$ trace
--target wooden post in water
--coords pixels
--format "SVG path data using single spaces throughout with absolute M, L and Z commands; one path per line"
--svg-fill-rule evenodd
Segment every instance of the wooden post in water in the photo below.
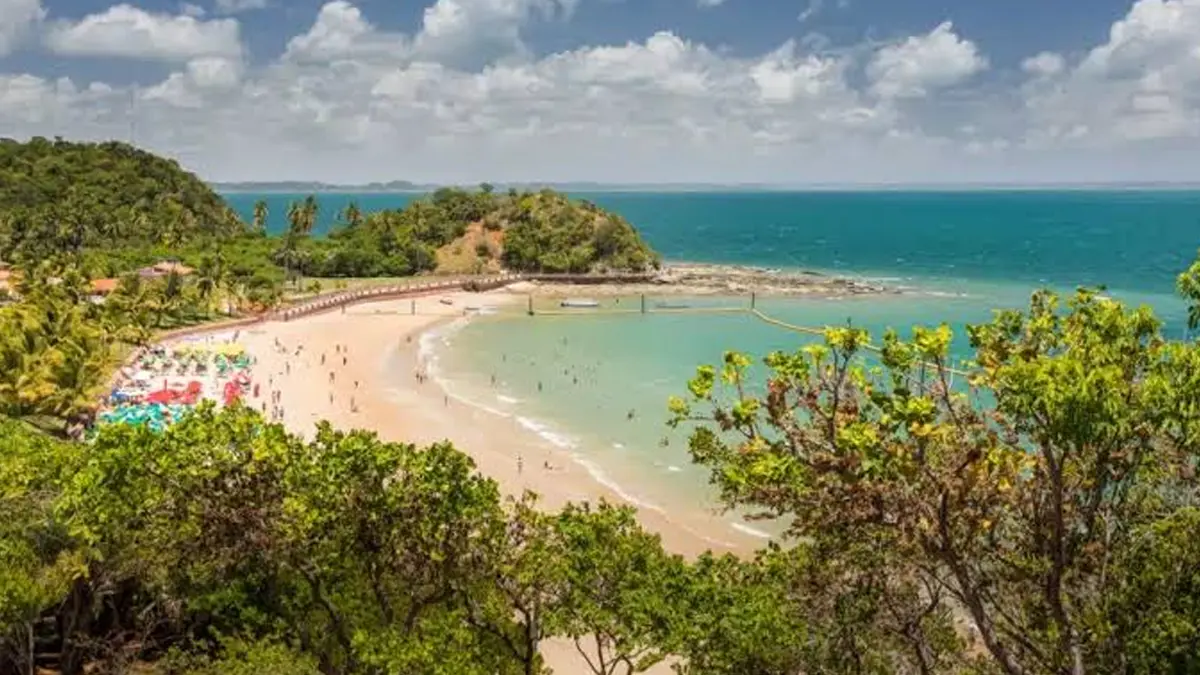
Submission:
M 641 294 L 641 313 L 644 314 L 646 313 L 646 304 L 645 293 Z
M 756 302 L 756 293 L 752 291 L 751 296 L 750 308 L 755 310 Z
M 528 312 L 529 316 L 533 316 L 534 314 L 533 302 L 532 293 L 528 297 Z

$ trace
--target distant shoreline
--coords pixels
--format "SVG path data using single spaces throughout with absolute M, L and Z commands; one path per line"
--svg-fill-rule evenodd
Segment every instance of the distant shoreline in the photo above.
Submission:
M 519 184 L 495 184 L 496 191 L 511 189 L 532 190 L 550 189 L 568 193 L 635 193 L 664 194 L 712 193 L 723 194 L 787 193 L 794 194 L 851 193 L 986 193 L 1009 192 L 1179 192 L 1200 191 L 1200 184 L 1182 183 L 1130 183 L 998 184 L 888 184 L 730 185 L 639 184 L 641 185 L 521 183 Z M 262 194 L 266 195 L 289 194 L 424 194 L 444 188 L 472 189 L 478 186 L 459 184 L 431 185 L 414 185 L 410 187 L 376 187 L 361 185 L 266 186 L 258 187 L 251 184 L 230 184 L 216 182 L 209 184 L 220 194 Z

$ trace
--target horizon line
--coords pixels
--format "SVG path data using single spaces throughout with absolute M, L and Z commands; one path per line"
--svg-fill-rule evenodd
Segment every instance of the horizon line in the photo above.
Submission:
M 905 182 L 860 182 L 798 183 L 692 181 L 654 182 L 612 182 L 589 180 L 553 180 L 420 182 L 407 180 L 373 181 L 349 183 L 335 183 L 319 180 L 278 179 L 274 180 L 211 180 L 211 184 L 218 186 L 299 184 L 335 188 L 389 187 L 398 184 L 409 186 L 411 190 L 442 187 L 476 187 L 487 183 L 498 188 L 514 186 L 581 186 L 640 189 L 651 188 L 719 188 L 785 190 L 884 189 L 1030 189 L 1063 188 L 1187 188 L 1200 189 L 1200 181 L 1066 181 L 1024 182 L 1013 181 Z

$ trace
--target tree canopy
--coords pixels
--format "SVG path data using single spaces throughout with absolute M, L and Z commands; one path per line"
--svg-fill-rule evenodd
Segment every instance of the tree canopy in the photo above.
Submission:
M 285 276 L 334 277 L 404 276 L 426 272 L 475 273 L 500 269 L 547 272 L 642 271 L 657 265 L 659 259 L 624 218 L 584 201 L 574 201 L 555 191 L 497 193 L 486 183 L 477 190 L 442 188 L 399 209 L 363 213 L 355 203 L 336 216 L 336 224 L 327 237 L 313 237 L 321 204 L 314 194 L 288 207 L 286 230 L 270 236 L 266 231 L 267 205 L 256 204 L 250 224 L 244 223 L 208 185 L 173 161 L 119 142 L 82 143 L 34 138 L 25 143 L 0 140 L 0 261 L 29 264 L 55 257 L 72 256 L 90 277 L 114 277 L 166 258 L 179 258 L 194 268 L 218 252 L 227 260 L 230 273 L 248 287 L 279 283 Z
M 353 204 L 340 217 L 341 222 L 325 240 L 311 240 L 297 255 L 299 268 L 308 276 L 351 276 L 404 275 L 428 271 L 467 273 L 505 269 L 513 271 L 552 272 L 645 271 L 658 265 L 659 258 L 625 219 L 585 201 L 574 201 L 555 191 L 495 193 L 485 186 L 476 191 L 445 187 L 400 209 L 361 214 Z
M 198 240 L 228 238 L 243 232 L 243 223 L 208 185 L 173 161 L 119 142 L 82 143 L 34 138 L 28 142 L 0 141 L 0 260 L 35 260 L 61 252 L 79 253 L 85 249 L 143 247 L 150 243 L 175 248 Z
M 136 662 L 155 664 L 159 672 L 221 672 L 219 664 L 232 661 L 276 664 L 280 672 L 367 673 L 407 672 L 486 675 L 543 673 L 540 642 L 554 635 L 573 635 L 594 655 L 594 672 L 605 675 L 636 673 L 662 657 L 657 640 L 677 611 L 659 590 L 678 583 L 683 563 L 637 525 L 631 510 L 604 504 L 547 515 L 529 498 L 505 503 L 494 482 L 478 474 L 469 458 L 445 443 L 424 448 L 382 441 L 369 432 L 337 432 L 324 423 L 307 443 L 242 407 L 218 412 L 208 403 L 162 434 L 135 427 L 105 427 L 91 445 L 59 444 L 11 422 L 0 423 L 6 452 L 0 455 L 0 514 L 6 515 L 0 532 L 0 668 L 21 673 L 43 666 L 74 674 L 89 666 L 118 672 Z
M 1110 673 L 1195 672 L 1200 665 L 1195 591 L 1200 558 L 1180 533 L 1195 524 L 1199 512 L 1200 344 L 1168 341 L 1149 308 L 1130 309 L 1093 291 L 1081 290 L 1065 302 L 1045 290 L 1034 294 L 1028 312 L 1005 311 L 968 331 L 975 352 L 968 382 L 957 385 L 949 354 L 952 332 L 947 326 L 915 329 L 909 341 L 887 332 L 876 356 L 865 360 L 868 333 L 851 327 L 829 328 L 823 343 L 765 357 L 758 372 L 749 357 L 730 351 L 719 367 L 700 367 L 686 397 L 673 400 L 674 423 L 698 422 L 688 444 L 695 461 L 708 467 L 725 503 L 783 517 L 792 536 L 821 552 L 823 565 L 843 570 L 829 588 L 873 597 L 866 625 L 879 625 L 896 638 L 920 673 L 983 667 L 1009 675 Z M 946 620 L 966 620 L 958 635 L 974 645 L 947 653 Z M 1181 290 L 1190 288 L 1195 268 L 1181 279 Z

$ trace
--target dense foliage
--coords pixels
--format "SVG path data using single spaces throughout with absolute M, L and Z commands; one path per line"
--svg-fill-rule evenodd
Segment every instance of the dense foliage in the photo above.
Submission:
M 972 669 L 1011 674 L 1196 672 L 1200 667 L 1200 551 L 1194 542 L 1200 515 L 1200 344 L 1168 342 L 1149 309 L 1132 309 L 1083 289 L 1062 306 L 1050 292 L 1035 293 L 1028 313 L 1007 311 L 968 332 L 976 353 L 967 390 L 953 385 L 949 327 L 915 329 L 911 342 L 885 334 L 875 368 L 860 358 L 870 343 L 867 333 L 853 328 L 828 329 L 824 343 L 765 357 L 765 393 L 755 393 L 751 359 L 729 352 L 720 368 L 703 367 L 691 383 L 689 398 L 673 400 L 675 422 L 700 421 L 689 442 L 693 459 L 709 468 L 725 502 L 783 517 L 791 534 L 821 551 L 822 567 L 840 570 L 829 589 L 871 598 L 859 625 L 879 627 L 892 634 L 919 672 L 955 672 Z M 969 649 L 947 649 L 952 619 L 964 619 Z M 1199 266 L 1181 277 L 1180 289 L 1195 303 Z M 853 651 L 863 658 L 878 652 L 878 641 Z
M 1196 479 L 1200 405 L 1200 344 L 1167 341 L 1152 315 L 1081 290 L 1062 310 L 1050 294 L 1037 293 L 1028 313 L 1006 312 L 970 331 L 976 354 L 969 388 L 950 386 L 949 329 L 917 329 L 911 342 L 886 334 L 874 367 L 862 359 L 868 336 L 853 328 L 829 329 L 824 343 L 766 357 L 766 382 L 753 378 L 751 360 L 731 352 L 720 368 L 701 367 L 686 399 L 672 401 L 675 423 L 697 424 L 689 445 L 696 461 L 710 467 L 725 503 L 785 518 L 793 537 L 748 559 L 707 554 L 690 561 L 668 554 L 625 507 L 569 505 L 557 513 L 539 508 L 531 496 L 507 502 L 467 457 L 445 443 L 422 448 L 322 426 L 308 443 L 244 408 L 202 408 L 165 432 L 109 426 L 89 445 L 54 442 L 14 421 L 0 428 L 0 671 L 29 673 L 35 668 L 198 675 L 217 672 L 523 674 L 546 672 L 541 647 L 551 638 L 574 646 L 593 674 L 628 675 L 665 662 L 686 675 L 894 674 L 1029 675 L 1197 672 L 1200 649 L 1200 486 Z M 1200 265 L 1181 278 L 1181 290 L 1200 288 Z M 48 387 L 31 390 L 52 409 L 61 399 Z M 69 350 L 41 324 L 46 349 Z
M 129 350 L 147 344 L 158 331 L 219 318 L 215 300 L 218 289 L 224 289 L 227 301 L 254 302 L 259 294 L 274 294 L 274 288 L 244 290 L 227 284 L 230 280 L 217 265 L 206 265 L 187 278 L 173 273 L 156 279 L 143 279 L 135 274 L 127 275 L 104 303 L 92 302 L 92 287 L 76 267 L 60 267 L 48 262 L 25 269 L 14 290 L 19 299 L 0 306 L 0 415 L 28 419 L 42 427 L 59 434 L 78 433 L 88 421 L 120 357 Z M 269 296 L 260 302 L 272 302 Z
M 35 665 L 77 674 L 85 665 L 119 672 L 136 662 L 157 662 L 159 672 L 254 672 L 251 662 L 281 673 L 444 673 L 448 675 L 542 672 L 539 644 L 552 635 L 574 636 L 590 652 L 596 674 L 635 672 L 663 657 L 658 638 L 678 612 L 669 589 L 682 583 L 683 563 L 637 526 L 631 511 L 603 504 L 550 515 L 534 508 L 531 499 L 503 503 L 494 482 L 478 475 L 467 457 L 445 444 L 423 448 L 381 441 L 367 432 L 339 433 L 324 425 L 308 444 L 243 408 L 218 412 L 205 406 L 163 434 L 130 427 L 107 427 L 90 446 L 55 444 L 10 422 L 0 426 L 7 452 L 0 454 L 0 514 L 6 515 L 0 528 L 0 670 L 28 673 Z
M 648 270 L 658 259 L 627 221 L 586 202 L 576 202 L 552 191 L 495 193 L 488 184 L 475 191 L 443 187 L 401 209 L 364 213 L 354 204 L 340 214 L 328 237 L 312 237 L 321 207 L 315 195 L 288 206 L 286 230 L 271 236 L 266 232 L 267 204 L 259 202 L 250 224 L 243 223 L 214 191 L 176 163 L 118 142 L 81 143 L 35 138 L 26 143 L 0 140 L 0 261 L 28 265 L 51 258 L 71 257 L 89 278 L 115 277 L 165 259 L 178 259 L 195 268 L 213 256 L 221 256 L 228 274 L 243 286 L 255 289 L 278 284 L 286 277 L 362 277 L 403 276 L 433 271 L 472 273 L 506 268 L 521 271 L 567 272 Z
M 486 221 L 489 227 L 504 228 L 503 262 L 511 269 L 522 271 L 568 272 L 613 271 L 644 271 L 658 266 L 659 258 L 641 239 L 637 232 L 624 218 L 604 210 L 589 202 L 571 202 L 563 196 L 548 190 L 536 193 L 511 193 L 502 199 L 493 215 Z
M 174 162 L 119 142 L 81 143 L 35 138 L 26 143 L 0 140 L 0 260 L 33 261 L 63 252 L 77 252 L 96 248 L 115 249 L 156 245 L 173 248 L 200 240 L 217 240 L 235 236 L 243 230 L 242 222 L 207 185 Z
M 627 221 L 590 203 L 573 201 L 554 191 L 495 193 L 486 185 L 476 192 L 445 187 L 400 209 L 362 215 L 353 205 L 340 215 L 341 222 L 325 240 L 311 240 L 299 235 L 296 245 L 283 249 L 295 251 L 294 266 L 308 276 L 397 276 L 435 270 L 464 274 L 502 267 L 513 271 L 562 272 L 643 271 L 656 267 L 659 259 Z M 300 217 L 301 226 L 293 225 L 288 232 L 303 233 L 305 219 Z

